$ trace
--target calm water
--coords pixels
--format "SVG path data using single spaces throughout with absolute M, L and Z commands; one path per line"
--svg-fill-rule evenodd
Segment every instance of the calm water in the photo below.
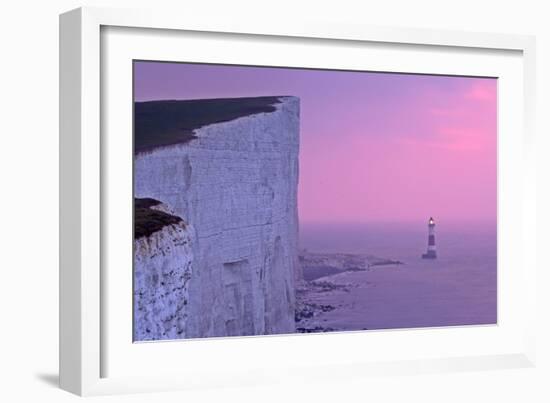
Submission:
M 300 246 L 308 251 L 362 253 L 403 261 L 404 265 L 375 267 L 371 271 L 347 273 L 340 281 L 358 285 L 345 295 L 339 296 L 342 309 L 333 311 L 328 319 L 333 327 L 344 330 L 460 325 L 497 323 L 497 302 L 496 225 L 479 223 L 453 224 L 436 223 L 436 240 L 438 260 L 424 260 L 419 257 L 427 248 L 427 224 L 379 224 L 327 225 L 302 223 L 300 227 Z

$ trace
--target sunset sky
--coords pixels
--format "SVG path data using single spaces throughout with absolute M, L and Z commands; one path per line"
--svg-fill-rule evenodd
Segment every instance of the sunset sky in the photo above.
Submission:
M 326 222 L 425 221 L 430 216 L 450 221 L 479 220 L 496 222 L 496 208 L 497 79 L 358 72 L 145 62 L 135 62 L 135 100 L 190 99 L 284 95 L 298 96 L 301 100 L 299 212 L 301 222 Z

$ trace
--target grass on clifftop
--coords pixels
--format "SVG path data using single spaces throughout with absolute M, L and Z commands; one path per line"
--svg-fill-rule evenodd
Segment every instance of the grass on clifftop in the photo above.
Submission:
M 196 138 L 194 130 L 206 125 L 228 121 L 254 114 L 266 112 L 272 112 L 276 110 L 275 104 L 279 103 L 279 97 L 271 97 L 238 98 L 218 99 L 186 100 L 173 100 L 138 102 L 134 102 L 134 150 L 135 154 L 163 146 L 188 142 Z
M 160 211 L 151 209 L 151 207 L 162 203 L 158 201 L 150 198 L 134 198 L 134 239 L 138 239 L 145 236 L 148 236 L 160 230 L 166 226 L 173 224 L 181 223 L 183 220 L 179 217 Z

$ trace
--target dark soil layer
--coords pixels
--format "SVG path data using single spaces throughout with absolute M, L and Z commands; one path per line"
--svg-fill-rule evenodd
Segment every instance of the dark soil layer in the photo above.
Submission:
M 253 114 L 271 112 L 276 110 L 274 105 L 280 102 L 278 97 L 256 97 L 248 98 L 210 99 L 194 100 L 175 100 L 136 102 L 134 106 L 134 150 L 135 154 L 164 146 L 188 142 L 196 138 L 194 130 L 206 125 L 229 121 Z
M 166 226 L 173 224 L 181 223 L 183 221 L 180 217 L 156 210 L 150 208 L 161 203 L 154 199 L 146 198 L 140 199 L 135 197 L 134 202 L 134 239 L 138 239 L 145 236 L 148 236 L 160 230 Z

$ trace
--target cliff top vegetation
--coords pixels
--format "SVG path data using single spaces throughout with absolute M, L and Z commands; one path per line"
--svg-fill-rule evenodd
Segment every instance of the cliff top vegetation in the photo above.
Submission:
M 160 230 L 166 226 L 183 222 L 182 218 L 169 214 L 165 212 L 153 209 L 151 207 L 161 204 L 161 202 L 157 200 L 149 198 L 134 198 L 134 239 L 138 239 L 142 237 L 148 236 Z
M 280 103 L 279 96 L 267 96 L 263 97 L 212 99 L 188 100 L 169 100 L 138 102 L 134 102 L 134 154 L 151 150 L 159 147 L 188 142 L 196 138 L 194 130 L 207 125 L 229 121 L 242 117 L 259 113 L 272 112 L 276 110 L 275 104 Z

